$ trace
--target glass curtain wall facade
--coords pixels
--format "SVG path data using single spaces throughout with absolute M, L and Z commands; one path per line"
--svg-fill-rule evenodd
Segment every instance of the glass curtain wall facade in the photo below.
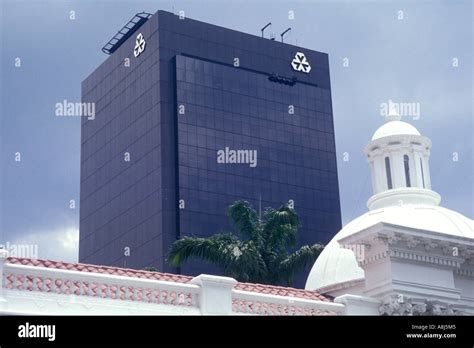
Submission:
M 240 199 L 248 200 L 256 208 L 277 207 L 286 202 L 293 204 L 300 217 L 299 245 L 328 242 L 341 226 L 328 58 L 327 54 L 273 41 L 189 19 L 182 19 L 168 12 L 159 11 L 137 30 L 147 42 L 144 51 L 136 58 L 133 53 L 136 35 L 132 36 L 82 83 L 83 102 L 96 102 L 96 118 L 82 122 L 81 185 L 80 262 L 141 268 L 152 265 L 159 270 L 194 275 L 202 273 L 220 273 L 214 267 L 199 261 L 190 262 L 176 270 L 165 261 L 172 241 L 184 235 L 206 236 L 233 230 L 226 215 L 227 206 Z M 296 279 L 296 286 L 304 286 L 307 272 L 302 272 Z M 302 72 L 301 57 L 311 67 Z M 239 154 L 232 160 L 232 150 Z

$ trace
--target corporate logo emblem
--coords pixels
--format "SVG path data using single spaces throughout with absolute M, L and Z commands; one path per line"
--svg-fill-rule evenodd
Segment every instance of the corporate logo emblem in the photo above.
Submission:
M 137 57 L 145 50 L 145 46 L 146 44 L 145 39 L 144 39 L 142 34 L 140 33 L 139 33 L 136 38 L 136 40 L 134 50 L 134 56 Z
M 294 58 L 291 63 L 293 69 L 300 72 L 309 73 L 311 69 L 311 67 L 306 57 L 305 57 L 304 53 L 298 52 L 297 52 Z

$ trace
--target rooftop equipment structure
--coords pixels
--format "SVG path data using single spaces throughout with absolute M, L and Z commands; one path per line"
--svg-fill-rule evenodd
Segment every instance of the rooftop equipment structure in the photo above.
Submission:
M 108 43 L 102 48 L 102 52 L 109 55 L 116 51 L 120 46 L 124 42 L 136 31 L 150 18 L 151 18 L 152 14 L 144 12 L 136 14 L 123 28 L 118 31 L 112 39 L 110 39 Z

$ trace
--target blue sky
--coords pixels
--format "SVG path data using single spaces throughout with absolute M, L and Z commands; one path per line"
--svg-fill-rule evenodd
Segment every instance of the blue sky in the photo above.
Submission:
M 182 9 L 188 17 L 260 36 L 260 28 L 270 20 L 273 24 L 270 30 L 278 37 L 285 28 L 292 26 L 284 41 L 329 53 L 343 224 L 366 212 L 366 202 L 371 194 L 370 174 L 362 149 L 383 121 L 380 111 L 380 104 L 387 101 L 421 103 L 419 120 L 405 119 L 433 141 L 430 165 L 433 189 L 442 195 L 442 205 L 473 218 L 473 102 L 472 77 L 473 7 L 470 1 L 209 1 L 19 1 L 5 0 L 0 3 L 1 52 L 0 57 L 0 157 L 0 242 L 39 244 L 39 257 L 77 261 L 79 211 L 80 118 L 55 116 L 55 104 L 64 100 L 80 102 L 80 82 L 108 57 L 99 50 L 136 12 L 146 11 L 152 13 L 159 9 L 177 12 Z M 16 152 L 21 153 L 21 162 L 14 161 Z M 21 67 L 15 67 L 15 58 L 21 58 Z M 70 200 L 76 200 L 76 209 L 70 209 Z M 287 18 L 290 10 L 294 11 L 294 20 Z M 349 153 L 349 161 L 343 161 L 344 152 Z M 75 20 L 70 20 L 70 11 L 75 11 Z M 349 58 L 349 66 L 343 66 L 344 58 Z M 454 152 L 458 153 L 458 161 L 453 161 Z M 458 62 L 458 67 L 452 66 L 454 57 Z

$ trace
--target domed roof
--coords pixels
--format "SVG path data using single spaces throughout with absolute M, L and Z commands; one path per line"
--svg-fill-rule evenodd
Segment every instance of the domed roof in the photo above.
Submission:
M 372 141 L 381 138 L 393 135 L 421 135 L 417 129 L 410 124 L 402 121 L 397 120 L 393 120 L 385 123 L 377 129 L 372 137 Z
M 307 279 L 306 289 L 311 290 L 320 289 L 324 287 L 364 278 L 364 271 L 359 267 L 354 254 L 351 250 L 343 248 L 339 245 L 338 240 L 381 222 L 412 228 L 437 232 L 452 236 L 474 238 L 474 221 L 454 211 L 435 205 L 415 205 L 390 206 L 370 211 L 352 221 L 336 234 L 317 259 Z

